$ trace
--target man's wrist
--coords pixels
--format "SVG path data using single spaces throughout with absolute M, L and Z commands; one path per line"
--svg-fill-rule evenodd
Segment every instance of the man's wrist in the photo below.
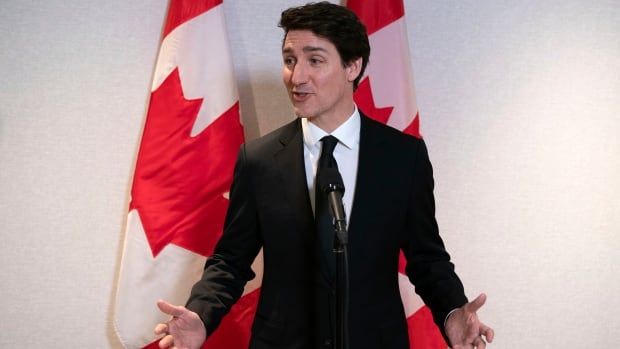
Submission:
M 456 308 L 452 310 L 446 315 L 446 316 L 444 320 L 444 330 L 445 330 L 449 317 L 455 312 L 461 308 Z

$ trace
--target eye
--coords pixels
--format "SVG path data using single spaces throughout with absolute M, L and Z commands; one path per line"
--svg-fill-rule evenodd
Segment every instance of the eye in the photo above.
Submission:
M 294 58 L 292 57 L 284 57 L 283 61 L 286 66 L 293 66 L 295 63 L 296 62 Z
M 310 64 L 315 65 L 317 65 L 323 62 L 323 60 L 321 58 L 317 57 L 311 57 L 309 60 Z

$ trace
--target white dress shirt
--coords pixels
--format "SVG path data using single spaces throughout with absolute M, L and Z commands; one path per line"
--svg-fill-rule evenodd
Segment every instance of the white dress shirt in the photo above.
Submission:
M 334 150 L 333 154 L 343 179 L 345 189 L 343 200 L 347 221 L 348 224 L 354 197 L 359 155 L 360 127 L 360 115 L 356 106 L 354 111 L 346 121 L 330 134 L 339 140 Z M 308 190 L 313 212 L 315 207 L 315 181 L 317 166 L 321 151 L 322 145 L 321 139 L 329 134 L 324 131 L 312 123 L 306 118 L 301 118 L 304 146 L 304 159 Z

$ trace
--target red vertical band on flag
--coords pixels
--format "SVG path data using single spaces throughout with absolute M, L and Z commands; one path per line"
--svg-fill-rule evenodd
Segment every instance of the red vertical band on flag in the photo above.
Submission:
M 409 330 L 410 348 L 415 349 L 448 348 L 438 328 L 434 323 L 431 311 L 428 307 L 422 307 L 407 319 Z
M 203 13 L 220 4 L 222 4 L 223 0 L 204 0 L 200 1 L 192 0 L 171 0 L 169 5 L 168 14 L 163 33 L 163 37 L 167 36 L 170 32 L 180 25 Z
M 367 34 L 370 35 L 398 19 L 404 16 L 404 6 L 402 0 L 347 0 L 347 7 L 351 9 L 360 18 L 367 28 Z
M 217 330 L 209 337 L 203 346 L 203 349 L 245 349 L 249 347 L 251 334 L 251 328 L 257 308 L 258 299 L 260 295 L 260 288 L 254 291 L 245 295 L 232 307 L 230 311 L 223 319 Z

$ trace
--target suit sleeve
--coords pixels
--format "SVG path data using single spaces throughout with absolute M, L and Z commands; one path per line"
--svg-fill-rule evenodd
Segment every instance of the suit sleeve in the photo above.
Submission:
M 244 145 L 239 152 L 229 196 L 230 200 L 225 222 L 223 234 L 216 246 L 213 254 L 206 262 L 202 278 L 192 288 L 186 307 L 200 316 L 209 336 L 217 328 L 223 317 L 242 294 L 245 284 L 256 276 L 251 269 L 251 265 L 262 246 L 253 191 L 252 179 Z
M 428 157 L 427 149 L 423 141 L 419 141 L 414 162 L 412 188 L 409 201 L 408 225 L 409 237 L 402 248 L 407 260 L 406 273 L 410 280 L 415 285 L 416 291 L 431 310 L 435 322 L 446 339 L 444 328 L 444 322 L 449 312 L 461 306 L 467 302 L 462 283 L 454 271 L 454 266 L 450 261 L 450 257 L 439 234 L 438 227 L 435 217 L 434 184 L 432 167 Z

